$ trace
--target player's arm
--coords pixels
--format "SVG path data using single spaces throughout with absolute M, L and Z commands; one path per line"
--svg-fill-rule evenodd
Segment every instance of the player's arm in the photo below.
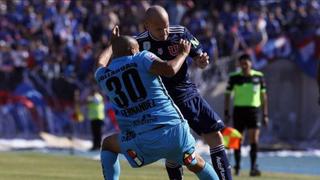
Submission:
M 268 124 L 269 119 L 268 110 L 268 101 L 266 89 L 266 86 L 264 78 L 262 76 L 261 85 L 261 91 L 260 95 L 263 114 L 263 123 L 266 127 Z
M 112 46 L 110 45 L 105 49 L 103 51 L 98 58 L 97 62 L 96 63 L 96 67 L 105 67 L 109 64 L 112 54 Z
M 172 60 L 168 61 L 164 61 L 159 58 L 156 56 L 152 56 L 153 62 L 149 70 L 151 73 L 162 76 L 171 77 L 175 75 L 179 70 L 184 62 L 190 51 L 191 44 L 189 41 L 185 40 L 180 40 L 179 47 L 179 54 Z
M 103 51 L 98 58 L 96 63 L 96 67 L 105 67 L 112 61 L 110 61 L 112 54 L 112 46 L 110 45 L 105 49 Z M 113 40 L 114 41 L 116 38 L 117 37 L 121 36 L 120 35 L 119 31 L 119 27 L 117 26 L 115 26 L 112 30 L 111 41 L 111 45 Z
M 193 59 L 193 60 L 199 68 L 203 69 L 208 66 L 209 62 L 209 56 L 205 51 L 204 53 L 202 47 L 200 43 L 197 39 L 197 38 L 192 35 L 189 31 L 189 30 L 185 28 L 185 35 L 186 39 L 190 41 L 191 42 L 191 46 L 190 55 Z
M 229 79 L 227 87 L 225 94 L 224 107 L 224 120 L 226 124 L 228 124 L 230 120 L 230 114 L 229 107 L 230 109 L 231 96 L 233 88 L 232 78 L 230 76 Z

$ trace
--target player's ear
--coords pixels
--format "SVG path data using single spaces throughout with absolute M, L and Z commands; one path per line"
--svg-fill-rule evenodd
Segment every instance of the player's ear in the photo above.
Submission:
M 139 47 L 133 47 L 130 49 L 131 55 L 133 55 L 139 52 Z
M 145 30 L 149 30 L 150 24 L 149 26 L 149 21 L 148 20 L 144 20 L 144 23 L 143 23 Z

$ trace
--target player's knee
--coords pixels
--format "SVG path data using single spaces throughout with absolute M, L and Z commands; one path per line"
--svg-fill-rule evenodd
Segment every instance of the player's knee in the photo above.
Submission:
M 186 165 L 187 168 L 191 171 L 195 173 L 197 173 L 201 171 L 204 167 L 205 166 L 205 162 L 200 156 L 196 154 L 195 156 L 195 160 L 194 163 Z
M 118 141 L 118 134 L 114 134 L 112 135 L 107 137 L 103 139 L 101 149 L 106 151 L 110 151 L 116 153 L 120 153 L 120 145 Z
M 205 141 L 210 147 L 210 148 L 218 146 L 222 144 L 223 144 L 223 137 L 220 131 L 215 131 L 217 132 L 212 132 L 205 134 L 203 134 L 203 137 Z

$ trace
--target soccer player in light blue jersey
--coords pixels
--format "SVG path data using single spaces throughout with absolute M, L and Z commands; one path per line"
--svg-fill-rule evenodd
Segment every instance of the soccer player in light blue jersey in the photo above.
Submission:
M 204 161 L 199 155 L 195 154 L 195 141 L 190 132 L 188 124 L 168 94 L 163 84 L 159 75 L 164 76 L 173 76 L 180 68 L 190 50 L 191 44 L 185 40 L 181 40 L 179 44 L 179 53 L 174 60 L 168 62 L 160 59 L 155 55 L 147 51 L 139 52 L 139 46 L 136 40 L 128 36 L 118 36 L 111 41 L 112 49 L 109 48 L 102 53 L 97 63 L 98 67 L 95 73 L 95 77 L 100 87 L 107 95 L 111 101 L 121 130 L 119 134 L 115 134 L 104 139 L 101 152 L 101 161 L 103 170 L 104 178 L 110 180 L 115 180 L 119 179 L 120 173 L 120 169 L 118 157 L 118 153 L 122 153 L 126 158 L 132 167 L 141 167 L 163 158 L 171 160 L 183 165 L 186 165 L 188 169 L 196 174 L 199 179 L 208 180 L 217 180 L 219 179 L 212 166 Z M 113 35 L 118 35 L 119 30 L 116 26 L 113 31 Z M 113 58 L 109 61 L 112 53 Z

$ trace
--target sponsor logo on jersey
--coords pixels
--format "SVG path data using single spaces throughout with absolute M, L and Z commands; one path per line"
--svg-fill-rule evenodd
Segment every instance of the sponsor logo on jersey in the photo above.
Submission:
M 146 50 L 150 50 L 151 46 L 151 43 L 148 41 L 144 42 L 143 43 L 143 49 Z
M 257 77 L 255 77 L 251 80 L 255 83 L 259 83 L 259 78 Z
M 179 48 L 177 44 L 174 45 L 170 46 L 168 46 L 169 55 L 170 54 L 172 56 L 177 56 L 178 54 Z
M 147 115 L 143 115 L 141 119 L 135 120 L 133 122 L 133 126 L 138 126 L 152 123 L 156 121 L 157 119 L 157 117 L 153 116 L 150 114 L 145 114 Z
M 147 56 L 149 59 L 153 61 L 156 60 L 156 55 L 155 55 L 152 53 L 148 53 Z
M 194 38 L 191 40 L 190 41 L 193 46 L 198 46 L 199 45 L 199 41 L 195 38 Z
M 157 53 L 160 55 L 164 54 L 163 53 L 163 49 L 162 48 L 158 48 Z

